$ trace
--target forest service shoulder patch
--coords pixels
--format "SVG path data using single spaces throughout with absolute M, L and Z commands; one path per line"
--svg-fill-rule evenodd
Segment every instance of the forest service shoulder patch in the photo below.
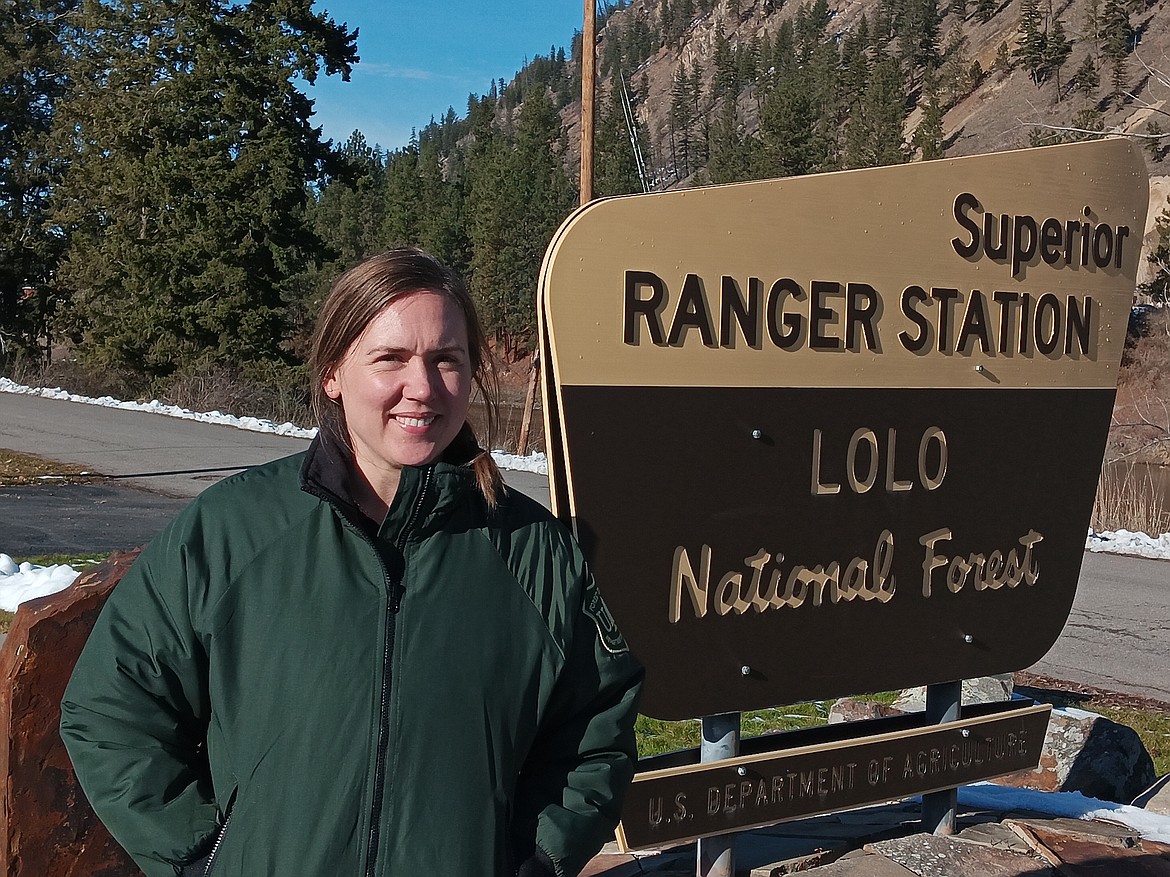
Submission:
M 595 582 L 591 580 L 587 584 L 583 602 L 583 608 L 585 612 L 594 622 L 597 628 L 600 641 L 607 650 L 614 654 L 621 654 L 629 651 L 628 646 L 621 634 L 613 617 L 605 603 Z

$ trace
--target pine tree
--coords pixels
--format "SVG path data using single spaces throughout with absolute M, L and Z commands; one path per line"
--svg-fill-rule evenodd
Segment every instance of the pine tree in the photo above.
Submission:
M 1047 38 L 1044 57 L 1044 66 L 1046 74 L 1054 77 L 1058 102 L 1062 99 L 1062 92 L 1060 72 L 1072 52 L 1072 45 L 1064 29 L 1062 21 L 1057 17 Z
M 948 35 L 944 48 L 944 61 L 939 73 L 940 78 L 939 89 L 947 94 L 947 103 L 952 105 L 969 93 L 973 85 L 970 80 L 970 61 L 966 53 L 967 40 L 960 22 L 956 22 Z
M 716 184 L 736 182 L 750 179 L 752 173 L 751 158 L 747 140 L 739 130 L 736 106 L 734 100 L 725 100 L 721 106 L 710 133 L 710 159 L 707 168 L 711 178 L 711 182 Z
M 931 160 L 942 158 L 944 154 L 943 137 L 943 113 L 939 98 L 937 80 L 932 71 L 928 71 L 923 88 L 925 100 L 922 117 L 912 137 L 912 146 L 920 151 L 922 160 Z
M 318 235 L 324 242 L 339 251 L 342 265 L 347 267 L 385 248 L 383 234 L 387 203 L 385 192 L 387 174 L 385 160 L 378 150 L 369 146 L 361 132 L 354 131 L 338 153 L 347 166 L 345 177 L 335 182 L 344 184 L 323 187 L 314 225 Z M 320 221 L 322 212 L 321 208 L 335 191 L 338 196 L 334 215 L 328 218 L 328 225 Z M 412 166 L 418 143 L 413 139 L 408 149 Z
M 1134 34 L 1125 5 L 1119 0 L 1105 0 L 1100 23 L 1103 56 L 1110 61 L 1111 73 L 1111 96 L 1114 101 L 1120 101 L 1127 89 L 1128 73 L 1128 58 Z
M 1170 207 L 1162 210 L 1155 223 L 1157 242 L 1147 255 L 1148 261 L 1152 264 L 1154 271 L 1150 279 L 1139 287 L 1140 292 L 1150 296 L 1153 301 L 1164 303 L 1170 300 Z
M 1146 130 L 1148 137 L 1146 141 L 1147 149 L 1153 161 L 1158 161 L 1161 159 L 1163 150 L 1162 140 L 1165 133 L 1160 123 L 1156 118 L 1148 122 Z
M 41 344 L 49 345 L 49 320 L 56 307 L 58 291 L 53 280 L 65 239 L 51 228 L 49 199 L 59 171 L 51 156 L 49 138 L 55 107 L 68 88 L 58 22 L 73 11 L 73 0 L 11 0 L 0 14 L 0 365 L 10 353 L 41 353 Z
M 741 89 L 744 85 L 756 82 L 759 76 L 759 63 L 761 55 L 761 38 L 757 34 L 747 45 L 741 45 L 735 53 L 739 80 L 738 85 Z
M 1093 52 L 1100 53 L 1102 49 L 1101 30 L 1100 0 L 1085 0 L 1084 20 L 1082 30 L 1091 43 Z
M 870 72 L 870 63 L 861 26 L 856 33 L 846 34 L 842 44 L 839 73 L 837 81 L 841 100 L 847 112 L 864 91 Z M 865 24 L 864 16 L 860 25 Z
M 1029 73 L 1034 83 L 1038 86 L 1045 79 L 1046 36 L 1043 30 L 1043 18 L 1036 0 L 1021 0 L 1020 17 L 1018 28 L 1020 37 L 1015 56 Z
M 669 0 L 660 0 L 658 7 L 658 20 L 660 25 L 661 37 L 661 45 L 666 45 L 672 42 L 675 38 L 673 32 L 674 10 Z M 579 55 L 576 51 L 574 54 L 574 60 L 578 59 Z
M 903 145 L 902 128 L 906 110 L 901 73 L 896 59 L 885 57 L 875 65 L 864 96 L 850 119 L 846 129 L 845 160 L 847 167 L 858 168 L 903 163 L 907 156 Z
M 976 16 L 981 23 L 986 23 L 999 11 L 999 4 L 998 0 L 977 0 L 976 5 Z
M 1073 80 L 1076 90 L 1080 92 L 1086 102 L 1092 100 L 1100 84 L 1098 73 L 1091 54 L 1086 54 L 1081 64 L 1073 74 Z
M 911 0 L 900 19 L 898 30 L 903 70 L 908 74 L 917 69 L 938 65 L 940 57 L 939 51 L 941 18 L 936 0 Z
M 788 74 L 781 78 L 767 96 L 761 109 L 759 141 L 752 150 L 754 175 L 758 177 L 796 176 L 810 173 L 820 169 L 826 157 L 826 145 L 818 135 L 818 116 L 812 94 L 798 74 Z
M 417 244 L 419 237 L 419 224 L 422 207 L 418 162 L 419 145 L 413 141 L 407 146 L 388 155 L 383 176 L 382 195 L 384 200 L 382 225 L 379 236 L 381 242 L 387 247 Z
M 1006 77 L 1013 69 L 1013 64 L 1012 57 L 1007 45 L 1006 41 L 999 43 L 993 65 L 993 69 L 997 70 L 1002 77 Z
M 453 172 L 450 178 L 445 174 L 438 143 L 431 141 L 419 145 L 417 166 L 419 200 L 417 220 L 417 243 L 464 276 L 468 273 L 470 262 L 470 247 L 463 215 L 465 194 L 462 182 Z
M 716 26 L 713 49 L 712 53 L 715 72 L 714 93 L 714 98 L 730 97 L 734 98 L 738 93 L 740 87 L 738 67 L 733 49 L 726 35 L 721 20 Z
M 281 356 L 287 318 L 286 285 L 322 248 L 305 215 L 309 183 L 321 179 L 333 159 L 311 123 L 312 104 L 297 88 L 299 78 L 312 83 L 320 70 L 347 75 L 356 56 L 353 33 L 311 9 L 310 0 L 233 5 L 205 0 L 174 0 L 163 5 L 107 0 L 88 4 L 69 37 L 71 88 L 56 110 L 55 130 L 69 166 L 55 194 L 56 220 L 73 233 L 59 276 L 73 291 L 68 324 L 85 357 L 159 376 L 204 358 L 250 360 Z
M 689 175 L 695 169 L 693 165 L 695 138 L 696 140 L 694 102 L 691 90 L 691 80 L 685 71 L 685 67 L 680 65 L 672 81 L 669 123 L 671 154 L 676 177 L 681 179 Z
M 641 192 L 641 183 L 622 99 L 620 83 L 615 81 L 611 86 L 597 123 L 595 143 L 595 167 L 594 190 L 597 197 Z
M 575 205 L 575 192 L 562 167 L 563 135 L 559 116 L 546 90 L 538 88 L 531 90 L 520 111 L 514 143 L 499 136 L 489 137 L 476 149 L 469 171 L 468 207 L 472 289 L 479 301 L 489 330 L 496 336 L 506 354 L 512 357 L 530 349 L 534 339 L 537 278 L 543 255 L 556 229 Z

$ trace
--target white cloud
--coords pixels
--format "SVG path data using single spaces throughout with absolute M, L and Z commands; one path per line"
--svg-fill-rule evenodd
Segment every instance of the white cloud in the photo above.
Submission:
M 364 62 L 355 66 L 353 76 L 358 76 L 363 74 L 385 79 L 404 80 L 423 82 L 462 82 L 464 77 L 426 69 L 406 67 L 391 64 L 375 62 Z

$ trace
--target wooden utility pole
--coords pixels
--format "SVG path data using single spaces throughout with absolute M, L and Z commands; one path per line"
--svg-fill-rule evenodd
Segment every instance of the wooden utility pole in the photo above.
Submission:
M 581 127 L 580 205 L 588 204 L 593 199 L 594 137 L 594 124 L 596 88 L 596 29 L 595 0 L 584 0 L 584 18 L 582 36 L 581 60 L 582 66 Z
M 580 205 L 588 204 L 593 198 L 593 174 L 596 78 L 596 0 L 584 0 L 584 12 L 581 54 L 582 73 L 581 120 Z M 540 375 L 539 355 L 535 355 L 532 361 L 532 369 L 523 414 L 517 453 L 526 454 L 536 395 L 539 387 Z
M 596 0 L 584 0 L 584 10 L 581 55 L 582 73 L 581 120 L 580 203 L 583 207 L 593 199 L 595 105 L 596 85 Z M 521 455 L 526 453 L 535 400 L 540 378 L 539 355 L 533 357 L 531 376 L 524 408 L 517 452 Z

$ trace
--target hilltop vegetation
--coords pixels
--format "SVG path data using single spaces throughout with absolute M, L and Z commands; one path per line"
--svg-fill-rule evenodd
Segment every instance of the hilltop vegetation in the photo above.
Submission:
M 336 148 L 321 141 L 296 78 L 347 74 L 357 59 L 354 34 L 313 9 L 311 0 L 134 4 L 121 0 L 10 0 L 0 15 L 0 366 L 29 373 L 56 344 L 122 396 L 184 387 L 191 394 L 214 373 L 286 389 L 297 383 L 309 325 L 333 275 L 364 256 L 398 243 L 419 243 L 467 275 L 503 359 L 521 356 L 533 346 L 536 275 L 550 235 L 576 204 L 581 41 L 537 55 L 511 81 L 495 80 L 459 114 L 452 107 L 421 127 L 409 145 L 386 152 L 356 133 Z M 595 194 L 605 195 L 922 160 L 1127 132 L 1145 144 L 1151 174 L 1167 171 L 1170 23 L 1164 0 L 624 0 L 600 14 Z M 1165 222 L 1149 294 L 1165 297 L 1170 224 Z

